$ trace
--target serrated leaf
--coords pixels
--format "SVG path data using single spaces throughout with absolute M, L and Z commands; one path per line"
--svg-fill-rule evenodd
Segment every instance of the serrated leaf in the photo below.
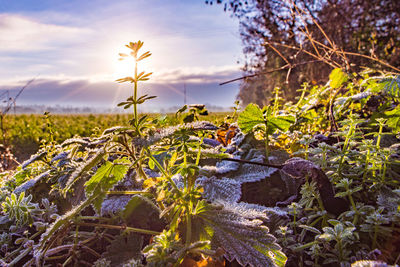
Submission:
M 295 122 L 295 117 L 290 115 L 285 115 L 287 116 L 279 116 L 271 118 L 268 119 L 267 123 L 268 129 L 272 128 L 273 133 L 276 129 L 280 129 L 280 130 L 285 132 L 285 131 L 289 130 L 290 126 Z
M 89 159 L 82 165 L 77 168 L 71 175 L 68 180 L 64 189 L 65 194 L 66 194 L 73 184 L 79 179 L 87 172 L 99 163 L 102 159 L 105 154 L 105 153 L 104 149 L 100 149 L 93 157 Z
M 203 187 L 204 191 L 203 196 L 209 200 L 212 201 L 219 199 L 231 202 L 236 202 L 240 200 L 241 194 L 241 182 L 233 179 L 227 178 L 218 179 L 218 178 L 214 176 L 210 178 L 203 176 L 196 179 L 196 184 Z
M 93 204 L 96 210 L 100 212 L 101 208 L 101 204 L 106 195 L 106 192 L 112 188 L 116 183 L 123 179 L 128 170 L 129 166 L 127 165 L 129 162 L 126 158 L 121 160 L 116 160 L 112 163 L 108 161 L 98 169 L 94 175 L 85 183 L 86 188 L 85 189 L 86 195 L 91 197 L 95 195 L 95 200 Z
M 339 68 L 336 68 L 331 72 L 329 76 L 330 80 L 329 83 L 331 88 L 335 89 L 340 87 L 340 86 L 348 80 L 348 76 Z
M 207 240 L 211 239 L 211 244 L 212 248 L 222 247 L 226 252 L 225 256 L 229 261 L 236 260 L 243 266 L 284 266 L 287 260 L 287 258 L 276 241 L 275 237 L 270 234 L 268 228 L 264 226 L 261 220 L 267 220 L 266 214 L 260 210 L 251 209 L 252 205 L 247 205 L 233 203 L 221 202 L 216 205 L 207 204 L 204 200 L 201 205 L 197 205 L 193 222 L 192 228 L 197 230 L 193 234 L 197 240 Z
M 132 197 L 124 208 L 122 212 L 122 218 L 126 221 L 132 216 L 139 207 L 141 207 L 145 209 L 147 214 L 149 214 L 151 209 L 157 213 L 161 212 L 160 211 L 157 206 L 153 203 L 147 198 L 143 196 L 139 195 L 134 195 Z
M 256 104 L 252 103 L 251 103 L 241 112 L 238 118 L 238 125 L 243 132 L 246 133 L 250 132 L 254 127 L 260 124 L 264 124 L 264 119 L 263 114 L 260 108 Z
M 391 128 L 396 132 L 399 132 L 400 130 L 400 106 L 399 106 L 394 109 L 390 111 L 386 111 L 385 114 L 385 118 L 387 118 L 387 125 Z
M 380 81 L 378 85 L 378 88 L 382 91 L 386 92 L 388 94 L 393 97 L 400 97 L 400 75 L 396 77 L 385 78 Z

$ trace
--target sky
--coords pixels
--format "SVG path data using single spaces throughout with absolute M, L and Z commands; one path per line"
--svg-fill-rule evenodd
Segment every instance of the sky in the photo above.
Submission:
M 0 94 L 8 89 L 12 97 L 28 80 L 35 79 L 17 100 L 17 105 L 84 106 L 111 108 L 131 95 L 132 89 L 129 84 L 117 84 L 115 80 L 132 74 L 132 66 L 118 60 L 118 53 L 127 51 L 124 45 L 139 40 L 144 41 L 143 51 L 151 50 L 153 56 L 141 62 L 138 69 L 154 73 L 150 81 L 139 84 L 139 93 L 159 96 L 144 107 L 145 111 L 158 111 L 162 108 L 184 105 L 183 89 L 186 85 L 187 95 L 187 103 L 202 103 L 215 106 L 227 107 L 232 106 L 238 91 L 239 84 L 233 83 L 219 87 L 219 83 L 241 76 L 240 68 L 243 58 L 238 25 L 238 21 L 223 11 L 223 6 L 208 5 L 202 0 L 94 0 L 88 1 L 76 0 L 0 0 Z

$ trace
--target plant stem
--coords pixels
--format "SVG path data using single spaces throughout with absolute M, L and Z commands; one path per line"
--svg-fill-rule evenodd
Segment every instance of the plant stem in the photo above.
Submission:
M 113 225 L 106 224 L 90 223 L 80 222 L 76 222 L 77 225 L 84 226 L 88 226 L 104 228 L 111 229 L 116 229 L 126 231 L 139 233 L 151 235 L 158 235 L 161 233 L 155 231 L 137 228 L 129 227 L 125 226 Z
M 137 98 L 138 80 L 137 69 L 137 65 L 136 56 L 135 58 L 135 70 L 134 87 L 134 96 L 133 94 L 134 100 L 134 106 L 133 104 L 134 110 L 134 118 L 136 130 L 139 135 L 141 135 L 140 131 L 138 127 L 138 121 L 137 106 L 137 102 L 136 104 Z
M 186 240 L 185 245 L 188 246 L 190 245 L 191 241 L 191 233 L 192 235 L 191 226 L 191 210 L 189 205 L 187 205 L 186 208 L 187 212 L 186 213 L 187 221 L 186 236 Z
M 154 157 L 151 153 L 149 149 L 149 148 L 146 147 L 145 149 L 147 153 L 149 158 L 152 160 L 159 170 L 160 170 L 171 185 L 178 193 L 181 197 L 182 194 L 178 187 L 177 187 L 175 183 L 170 176 L 164 169 L 161 165 Z

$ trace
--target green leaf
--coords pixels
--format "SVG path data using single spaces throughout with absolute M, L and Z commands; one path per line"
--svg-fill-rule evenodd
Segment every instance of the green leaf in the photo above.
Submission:
M 385 92 L 390 96 L 399 98 L 400 96 L 400 75 L 396 77 L 385 78 L 380 81 L 378 85 L 378 88 Z
M 393 110 L 385 112 L 385 116 L 387 119 L 387 125 L 394 130 L 394 132 L 398 133 L 400 130 L 400 106 L 399 106 Z
M 263 114 L 260 108 L 256 104 L 252 103 L 251 103 L 241 112 L 238 118 L 238 125 L 243 132 L 246 133 L 250 132 L 254 127 L 260 124 L 264 124 L 264 119 Z
M 130 163 L 127 159 L 123 159 L 119 160 L 116 160 L 112 163 L 108 161 L 98 169 L 96 173 L 85 183 L 86 188 L 85 189 L 86 195 L 91 197 L 94 196 L 95 200 L 93 204 L 96 210 L 100 211 L 102 202 L 106 195 L 106 192 L 112 188 L 118 181 L 122 180 L 128 170 L 128 165 L 126 165 Z
M 154 170 L 155 166 L 155 164 L 153 160 L 149 160 L 148 165 L 151 170 Z
M 305 229 L 309 231 L 317 234 L 321 234 L 321 232 L 316 228 L 306 225 L 299 225 L 299 227 Z
M 337 68 L 333 70 L 329 76 L 330 80 L 329 85 L 330 83 L 330 87 L 334 89 L 338 88 L 344 83 L 348 80 L 348 76 L 339 68 Z
M 176 115 L 177 115 L 187 110 L 188 106 L 186 105 L 185 105 L 179 109 L 176 113 Z
M 82 165 L 77 168 L 76 169 L 71 175 L 68 180 L 64 189 L 63 190 L 64 194 L 66 195 L 68 191 L 77 180 L 82 178 L 83 175 L 90 170 L 103 159 L 103 156 L 107 153 L 103 150 L 105 149 L 100 149 L 94 156 L 89 159 Z
M 285 132 L 285 131 L 289 130 L 290 126 L 295 122 L 295 117 L 290 115 L 285 115 L 287 116 L 279 116 L 268 119 L 267 123 L 268 127 L 268 129 L 272 128 L 271 132 L 275 132 L 276 129 L 280 129 L 280 130 Z
M 185 123 L 189 123 L 194 121 L 195 119 L 195 114 L 191 113 L 189 114 L 185 114 L 184 119 L 183 117 L 183 122 Z

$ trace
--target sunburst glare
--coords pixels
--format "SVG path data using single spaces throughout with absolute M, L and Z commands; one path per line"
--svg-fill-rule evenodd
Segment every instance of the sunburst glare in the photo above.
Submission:
M 124 60 L 120 60 L 121 58 L 117 52 L 113 57 L 112 59 L 113 73 L 112 77 L 113 79 L 117 79 L 127 77 L 129 76 L 133 77 L 134 75 L 135 62 L 134 58 L 130 56 L 122 58 Z M 154 69 L 150 61 L 152 60 L 143 60 L 139 62 L 138 63 L 138 68 L 139 72 L 144 71 L 148 72 L 152 72 Z M 124 53 L 129 54 L 129 50 L 127 49 L 117 49 L 113 51 L 121 51 L 121 53 Z

